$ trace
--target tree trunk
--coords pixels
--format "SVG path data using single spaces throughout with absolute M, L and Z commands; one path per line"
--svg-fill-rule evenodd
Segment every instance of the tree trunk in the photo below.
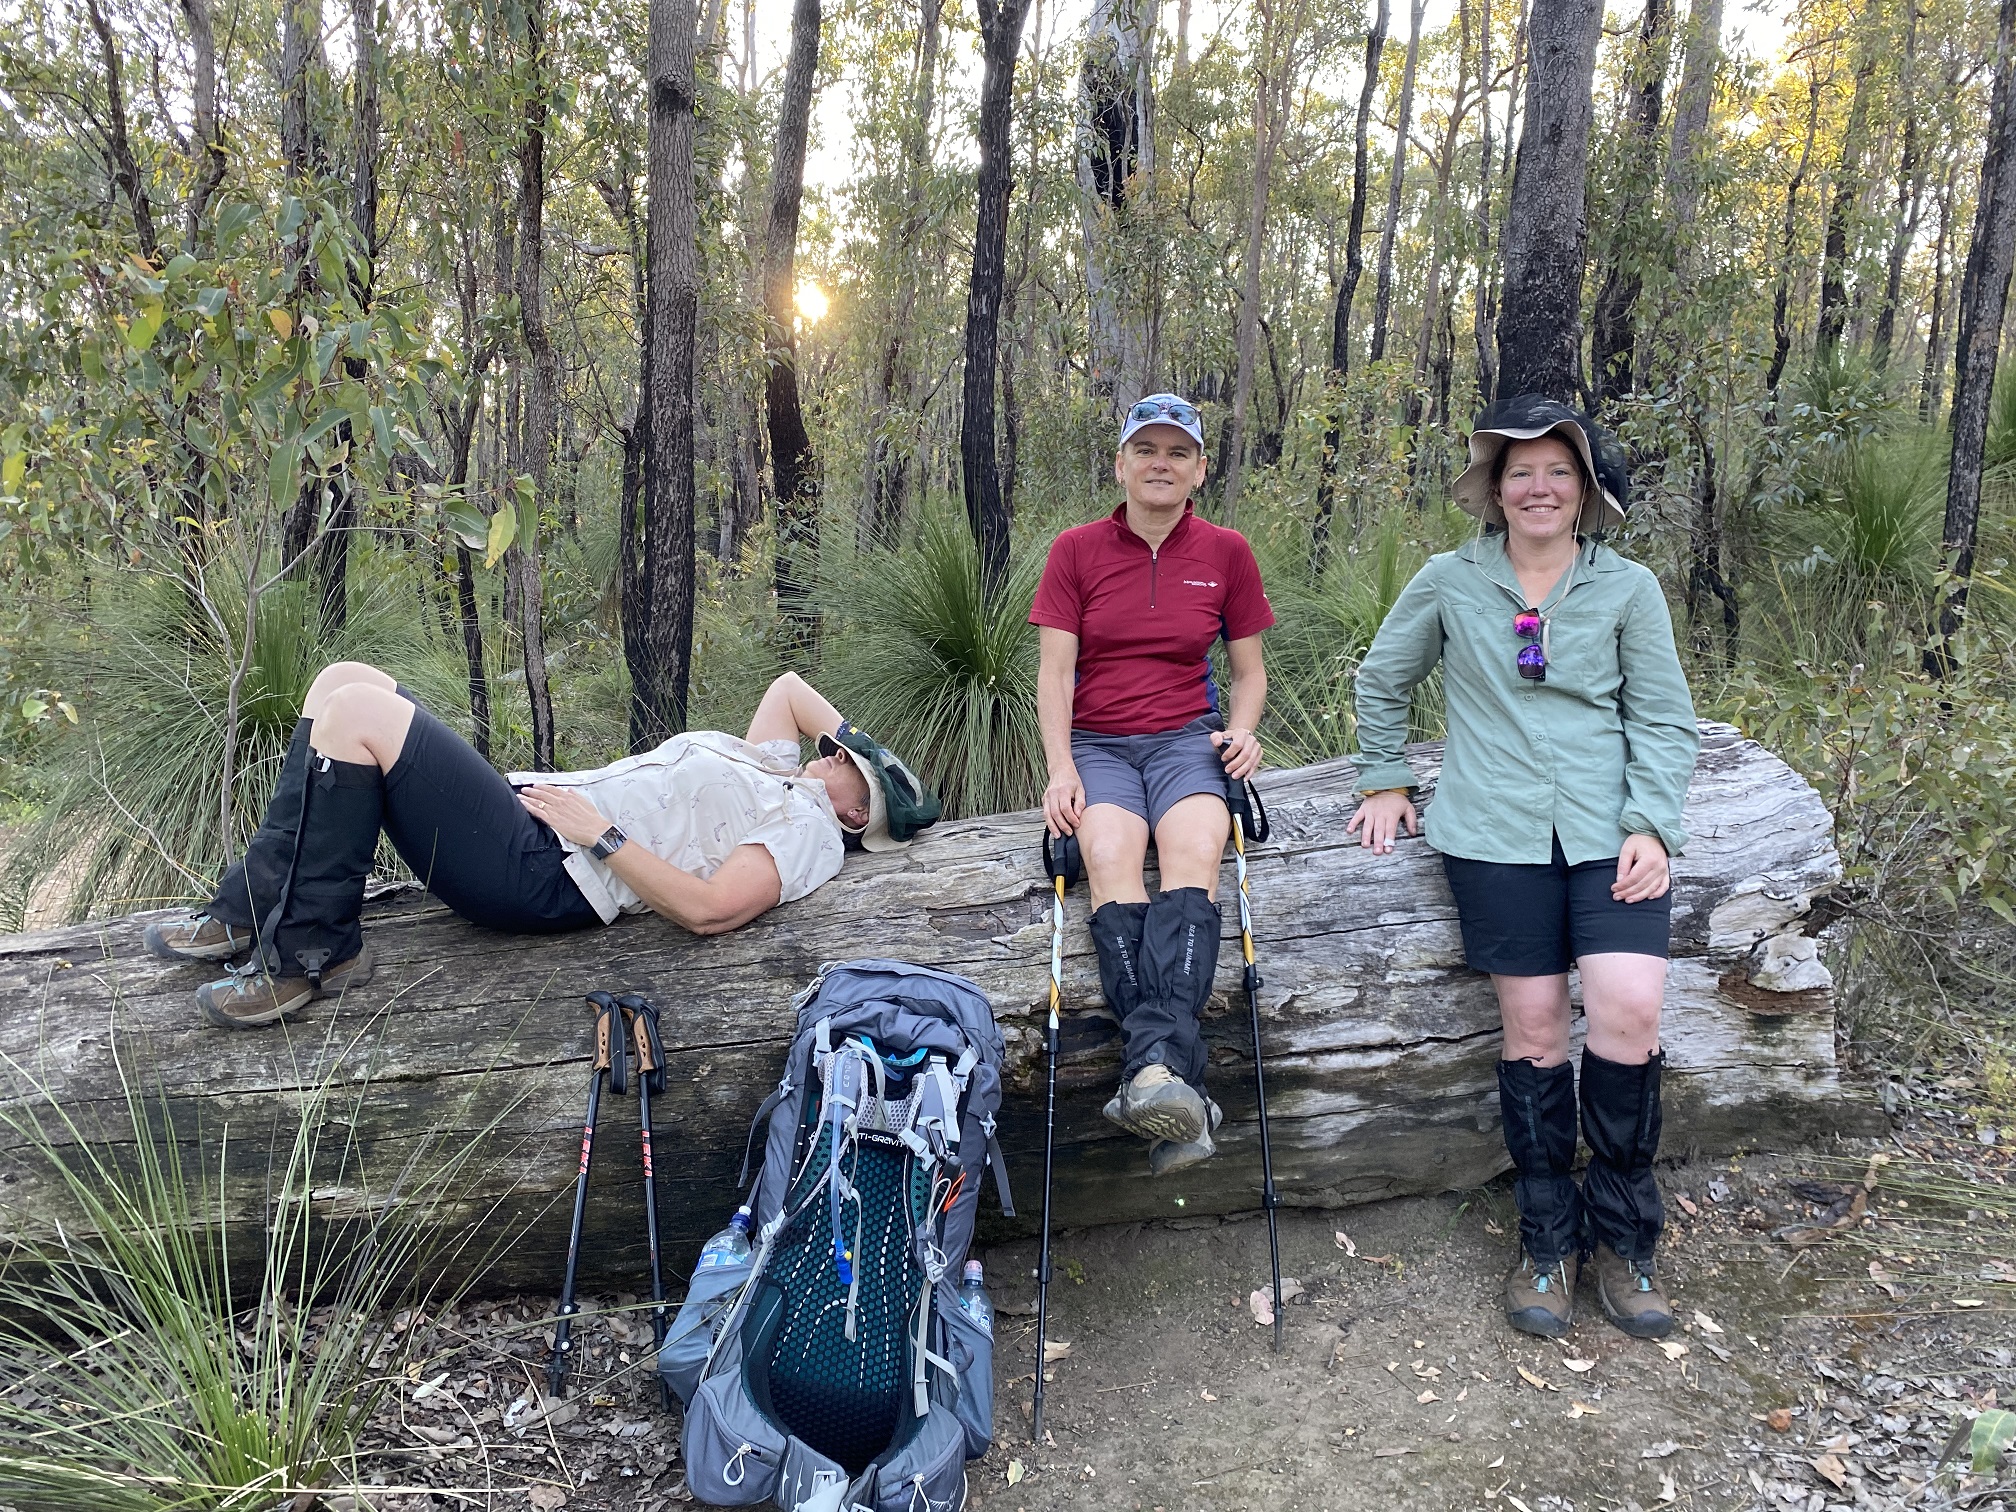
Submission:
M 1529 69 L 1525 112 L 1508 206 L 1504 250 L 1505 284 L 1498 330 L 1498 397 L 1535 393 L 1566 402 L 1580 397 L 1581 288 L 1587 236 L 1585 192 L 1595 51 L 1603 15 L 1601 0 L 1534 0 L 1528 26 Z
M 1672 136 L 1667 159 L 1665 189 L 1665 241 L 1671 260 L 1677 305 L 1686 301 L 1693 287 L 1696 239 L 1693 230 L 1699 209 L 1704 153 L 1715 76 L 1719 61 L 1723 0 L 1693 0 L 1688 18 L 1682 74 L 1675 101 Z
M 326 170 L 326 155 L 312 111 L 312 73 L 326 67 L 322 53 L 320 0 L 282 0 L 283 21 L 280 81 L 280 145 L 287 183 L 291 192 L 305 197 Z M 292 567 L 302 563 L 320 528 L 324 489 L 320 480 L 305 477 L 287 512 L 282 529 L 282 559 Z M 316 267 L 305 256 L 309 236 L 305 224 L 285 249 L 286 262 L 297 292 L 315 284 Z
M 640 662 L 632 664 L 633 750 L 645 749 L 686 728 L 695 599 L 694 385 L 700 279 L 694 163 L 696 0 L 652 0 L 649 17 L 648 61 L 650 116 L 648 139 L 647 286 L 650 331 L 645 386 L 649 425 L 645 477 L 642 621 L 645 628 Z
M 1927 648 L 1926 672 L 1943 678 L 1952 668 L 1952 640 L 1963 623 L 1978 534 L 1981 480 L 1987 425 L 2016 246 L 2016 0 L 2002 0 L 1988 136 L 1971 242 L 1960 289 L 1952 422 L 1953 444 L 1942 535 L 1943 565 L 1950 578 L 1940 609 L 1937 641 Z
M 1895 337 L 1896 316 L 1901 297 L 1904 268 L 1909 247 L 1916 241 L 1921 222 L 1926 176 L 1917 120 L 1915 78 L 1920 0 L 1905 0 L 1908 8 L 1904 47 L 1899 69 L 1898 88 L 1902 103 L 1903 139 L 1896 176 L 1898 216 L 1888 256 L 1883 298 L 1874 329 L 1872 346 L 1875 368 L 1880 374 L 1887 369 Z
M 1321 576 L 1326 560 L 1334 508 L 1338 454 L 1342 445 L 1344 394 L 1350 370 L 1350 324 L 1356 290 L 1363 273 L 1362 238 L 1368 192 L 1368 135 L 1389 17 L 1389 0 L 1376 0 L 1375 18 L 1366 36 L 1361 87 L 1355 123 L 1353 178 L 1345 241 L 1345 266 L 1336 291 L 1333 309 L 1329 371 L 1326 382 L 1326 429 L 1319 469 L 1311 558 L 1311 576 Z
M 1244 471 L 1248 413 L 1255 378 L 1262 295 L 1262 277 L 1273 160 L 1286 127 L 1297 65 L 1296 50 L 1309 0 L 1256 0 L 1261 40 L 1256 63 L 1252 118 L 1254 157 L 1240 309 L 1235 338 L 1236 370 L 1228 437 L 1221 459 L 1223 490 L 1220 517 L 1225 527 L 1235 527 Z
M 1470 15 L 1468 0 L 1458 0 L 1459 32 L 1455 88 L 1447 111 L 1439 153 L 1435 158 L 1435 191 L 1429 214 L 1429 262 L 1423 289 L 1420 323 L 1416 335 L 1414 378 L 1405 398 L 1405 420 L 1411 431 L 1422 421 L 1424 392 L 1430 399 L 1429 420 L 1432 425 L 1445 422 L 1453 357 L 1448 333 L 1453 319 L 1444 305 L 1442 290 L 1447 247 L 1451 184 L 1462 125 L 1469 111 Z M 1410 469 L 1419 462 L 1419 447 L 1410 439 Z
M 546 321 L 543 274 L 546 130 L 550 84 L 544 0 L 527 0 L 524 16 L 528 80 L 519 147 L 518 282 L 521 333 L 527 355 L 522 432 L 523 461 L 533 487 L 528 508 L 521 508 L 518 534 L 506 558 L 518 588 L 523 661 L 532 728 L 532 767 L 551 771 L 557 766 L 556 737 L 543 634 L 543 585 L 539 521 L 550 500 L 552 462 L 557 430 L 557 364 Z
M 818 616 L 811 597 L 818 579 L 819 493 L 812 449 L 801 406 L 795 348 L 795 259 L 811 101 L 820 48 L 821 0 L 796 0 L 792 14 L 791 39 L 774 148 L 763 259 L 767 354 L 766 399 L 777 524 L 775 583 L 779 619 L 789 661 L 808 666 L 818 641 Z
M 194 254 L 200 248 L 209 208 L 224 178 L 228 163 L 223 143 L 219 111 L 215 35 L 209 0 L 181 0 L 181 10 L 189 33 L 191 50 L 191 130 L 188 142 L 191 161 L 191 186 L 184 203 L 184 248 Z
M 1773 354 L 1766 374 L 1766 388 L 1769 400 L 1768 423 L 1776 424 L 1778 387 L 1790 352 L 1789 300 L 1797 226 L 1797 202 L 1810 161 L 1816 134 L 1820 99 L 1820 81 L 1818 73 L 1809 62 L 1809 113 L 1802 149 L 1795 171 L 1786 185 L 1779 274 L 1774 294 L 1772 325 L 1773 333 Z
M 114 1055 L 144 1055 L 141 1086 L 167 1088 L 166 1122 L 183 1141 L 183 1169 L 212 1172 L 234 1254 L 255 1274 L 270 1195 L 270 1129 L 292 1130 L 304 1087 L 334 1087 L 314 1185 L 317 1214 L 331 1220 L 386 1190 L 430 1138 L 485 1143 L 442 1215 L 500 1254 L 484 1288 L 552 1287 L 565 1247 L 592 1033 L 580 992 L 616 981 L 655 996 L 666 1007 L 667 1090 L 655 1107 L 667 1269 L 675 1276 L 732 1205 L 748 1119 L 777 1077 L 794 1020 L 789 1000 L 821 962 L 890 955 L 969 976 L 990 998 L 1007 1042 L 1001 1130 L 1022 1217 L 989 1233 L 1028 1232 L 1040 1214 L 1050 907 L 1037 852 L 1038 814 L 946 822 L 900 855 L 850 856 L 838 879 L 729 936 L 700 939 L 650 915 L 586 934 L 516 938 L 478 930 L 411 896 L 367 922 L 379 973 L 369 986 L 314 1005 L 306 1026 L 225 1037 L 197 1022 L 188 1000 L 202 970 L 146 956 L 138 918 L 0 939 L 0 989 L 17 1010 L 0 1017 L 0 1245 L 53 1232 L 58 1200 L 10 1128 L 38 1081 L 80 1130 L 123 1157 L 133 1138 Z M 1249 850 L 1273 1156 L 1284 1202 L 1322 1207 L 1479 1186 L 1507 1168 L 1496 1104 L 1500 1016 L 1486 977 L 1465 969 L 1440 861 L 1424 843 L 1404 840 L 1390 857 L 1333 842 L 1356 803 L 1351 767 L 1338 761 L 1260 776 L 1276 840 Z M 1829 813 L 1795 773 L 1726 726 L 1709 726 L 1690 795 L 1695 839 L 1672 867 L 1679 898 L 1664 1015 L 1666 1150 L 1677 1156 L 1781 1149 L 1882 1128 L 1880 1113 L 1838 1077 L 1832 984 L 1805 930 L 1812 903 L 1840 884 Z M 1120 1065 L 1119 1033 L 1104 1011 L 1082 891 L 1067 899 L 1054 1217 L 1064 1227 L 1169 1215 L 1170 1187 L 1147 1179 L 1144 1148 L 1100 1117 Z M 1183 1176 L 1186 1215 L 1252 1210 L 1257 1202 L 1258 1145 L 1249 1033 L 1233 929 L 1204 1022 L 1212 1094 L 1226 1107 L 1218 1157 Z M 628 1284 L 643 1260 L 631 1112 L 606 1106 L 581 1254 L 584 1285 Z M 1431 783 L 1438 747 L 1410 752 Z
M 1394 147 L 1390 163 L 1386 209 L 1380 236 L 1375 281 L 1373 322 L 1369 341 L 1368 362 L 1380 362 L 1386 353 L 1391 308 L 1395 249 L 1402 205 L 1422 19 L 1427 0 L 1412 0 L 1410 7 L 1410 30 L 1403 64 Z
M 1721 604 L 1723 634 L 1721 659 L 1725 667 L 1734 663 L 1740 629 L 1738 598 L 1723 570 L 1717 463 L 1712 443 L 1697 417 L 1688 417 L 1700 457 L 1689 536 L 1689 569 L 1685 595 L 1686 609 L 1695 649 L 1706 655 L 1711 649 L 1712 637 L 1707 620 L 1707 603 L 1710 596 Z
M 898 412 L 908 414 L 912 398 L 908 341 L 918 295 L 919 279 L 899 273 L 896 310 L 882 339 L 880 358 L 872 373 L 869 411 L 871 426 L 866 494 L 867 502 L 857 535 L 861 548 L 894 542 L 902 519 L 912 444 L 899 444 L 892 434 Z M 915 94 L 904 142 L 905 211 L 895 252 L 899 269 L 904 269 L 920 243 L 928 215 L 924 181 L 930 166 L 930 131 L 935 112 L 935 87 L 941 42 L 942 0 L 921 0 Z
M 1476 387 L 1479 398 L 1487 398 L 1495 384 L 1495 320 L 1492 229 L 1493 129 L 1492 98 L 1495 82 L 1492 66 L 1492 0 L 1480 0 L 1480 23 L 1478 60 L 1480 127 L 1479 182 L 1475 211 L 1476 267 L 1472 333 L 1476 364 Z
M 986 592 L 997 589 L 1008 566 L 1010 522 L 1000 480 L 997 449 L 996 386 L 999 317 L 1005 275 L 1008 204 L 1012 189 L 1011 124 L 1014 73 L 1029 0 L 977 0 L 982 38 L 983 71 L 978 116 L 979 157 L 976 226 L 969 283 L 962 386 L 961 473 L 968 520 L 978 546 Z
M 1816 360 L 1826 361 L 1836 352 L 1848 312 L 1846 282 L 1851 225 L 1863 192 L 1862 167 L 1872 82 L 1878 59 L 1882 19 L 1880 2 L 1861 14 L 1862 29 L 1849 114 L 1843 130 L 1841 151 L 1825 231 L 1815 349 Z
M 1948 282 L 1951 211 L 1958 173 L 1958 158 L 1949 162 L 1938 201 L 1939 224 L 1934 249 L 1934 277 L 1925 360 L 1920 384 L 1919 420 L 1929 425 L 1936 419 L 1943 400 L 1944 346 Z
M 1645 0 L 1631 90 L 1623 127 L 1618 179 L 1602 278 L 1592 311 L 1592 364 L 1598 409 L 1608 408 L 1635 387 L 1636 307 L 1643 283 L 1641 261 L 1651 254 L 1650 211 L 1656 172 L 1654 164 L 1663 103 L 1663 86 L 1668 64 L 1670 10 L 1667 0 Z
M 1091 394 L 1107 400 L 1116 421 L 1146 391 L 1148 358 L 1142 292 L 1136 281 L 1114 277 L 1108 265 L 1113 241 L 1130 237 L 1130 209 L 1138 174 L 1143 185 L 1153 175 L 1154 161 L 1152 42 L 1157 0 L 1095 0 L 1087 22 L 1085 58 L 1080 70 L 1077 167 L 1087 300 Z

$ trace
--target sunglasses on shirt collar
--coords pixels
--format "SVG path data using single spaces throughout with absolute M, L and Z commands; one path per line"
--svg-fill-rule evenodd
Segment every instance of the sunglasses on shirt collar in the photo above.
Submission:
M 1548 662 L 1546 644 L 1549 621 L 1537 609 L 1527 608 L 1515 613 L 1513 624 L 1514 633 L 1525 643 L 1517 653 L 1516 662 L 1518 674 L 1523 680 L 1545 682 Z

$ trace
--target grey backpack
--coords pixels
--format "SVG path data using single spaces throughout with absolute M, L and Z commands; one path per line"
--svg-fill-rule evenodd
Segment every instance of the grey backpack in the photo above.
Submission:
M 992 1435 L 992 1335 L 956 1305 L 956 1290 L 974 1228 L 981 1184 L 991 1166 L 1004 1213 L 1013 1214 L 994 1122 L 1000 1102 L 1003 1041 L 985 994 L 964 978 L 900 962 L 870 959 L 830 966 L 796 999 L 797 1029 L 782 1078 L 756 1114 L 749 1145 L 763 1136 L 762 1163 L 750 1201 L 755 1239 L 746 1262 L 698 1268 L 659 1356 L 659 1373 L 686 1405 L 683 1446 L 689 1488 L 702 1502 L 739 1507 L 772 1501 L 786 1512 L 954 1512 L 964 1504 L 964 1462 L 985 1453 Z

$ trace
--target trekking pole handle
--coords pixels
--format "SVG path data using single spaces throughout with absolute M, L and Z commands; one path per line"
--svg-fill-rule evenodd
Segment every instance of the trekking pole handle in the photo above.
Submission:
M 1052 837 L 1046 826 L 1042 841 L 1042 853 L 1047 877 L 1054 883 L 1061 879 L 1066 890 L 1077 884 L 1082 875 L 1082 861 L 1079 843 L 1075 835 Z
M 1226 801 L 1246 840 L 1257 844 L 1266 842 L 1271 834 L 1271 823 L 1257 790 L 1250 780 L 1230 778 L 1226 779 Z
M 606 991 L 599 990 L 585 994 L 585 999 L 596 1013 L 594 1070 L 610 1072 L 611 1091 L 623 1096 L 628 1090 L 628 1061 L 626 1040 L 622 1028 L 622 1016 L 616 996 Z

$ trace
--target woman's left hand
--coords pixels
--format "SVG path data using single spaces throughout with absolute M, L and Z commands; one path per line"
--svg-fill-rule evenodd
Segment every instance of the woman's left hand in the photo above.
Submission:
M 1229 778 L 1242 781 L 1258 770 L 1262 759 L 1262 751 L 1256 736 L 1250 731 L 1234 729 L 1221 732 L 1213 732 L 1210 737 Z
M 1626 838 L 1620 851 L 1617 878 L 1612 887 L 1613 898 L 1624 903 L 1635 903 L 1662 897 L 1670 887 L 1669 855 L 1656 835 L 1634 834 Z
M 520 791 L 520 799 L 526 810 L 564 839 L 583 847 L 592 846 L 609 827 L 609 822 L 588 798 L 576 789 L 541 784 Z

